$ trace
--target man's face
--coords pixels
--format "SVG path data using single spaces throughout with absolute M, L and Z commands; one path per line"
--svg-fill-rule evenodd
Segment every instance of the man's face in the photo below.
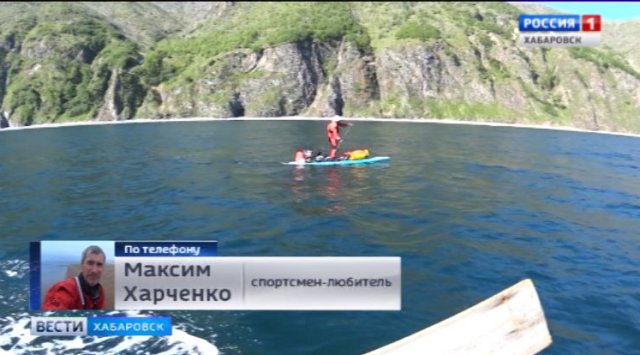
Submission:
M 82 274 L 84 278 L 90 286 L 95 286 L 100 280 L 104 265 L 104 261 L 101 254 L 88 253 L 82 265 Z

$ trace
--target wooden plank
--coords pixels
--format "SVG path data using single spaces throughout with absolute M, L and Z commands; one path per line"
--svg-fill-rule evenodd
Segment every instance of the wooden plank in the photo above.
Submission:
M 404 354 L 505 354 L 512 355 L 537 353 L 550 345 L 552 341 L 538 296 L 533 283 L 530 279 L 526 279 L 468 309 L 432 326 L 366 354 L 371 355 L 391 354 L 395 355 Z

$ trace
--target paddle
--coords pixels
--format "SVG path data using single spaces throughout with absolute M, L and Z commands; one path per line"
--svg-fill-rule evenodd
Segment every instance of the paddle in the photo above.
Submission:
M 344 140 L 348 134 L 352 126 L 352 125 L 353 124 L 349 125 L 345 133 L 341 138 L 336 146 L 336 155 L 341 144 Z

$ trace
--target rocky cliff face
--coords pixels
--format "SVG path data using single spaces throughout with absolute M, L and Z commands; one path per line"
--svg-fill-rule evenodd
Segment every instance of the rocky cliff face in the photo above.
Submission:
M 404 3 L 402 15 L 385 13 L 382 4 L 361 4 L 351 10 L 371 37 L 371 45 L 363 45 L 347 35 L 320 40 L 310 36 L 268 45 L 232 46 L 208 56 L 191 48 L 203 48 L 199 41 L 228 30 L 210 24 L 236 16 L 232 27 L 244 31 L 236 20 L 253 5 L 184 3 L 158 4 L 147 3 L 139 6 L 156 6 L 153 13 L 137 7 L 138 12 L 148 14 L 144 22 L 147 34 L 138 36 L 135 23 L 126 22 L 126 31 L 119 35 L 117 28 L 105 23 L 102 32 L 95 30 L 100 14 L 117 15 L 114 9 L 103 9 L 91 19 L 92 29 L 83 32 L 64 27 L 61 35 L 37 35 L 40 22 L 28 22 L 25 32 L 1 30 L 0 94 L 3 98 L 1 124 L 15 125 L 54 122 L 59 119 L 120 120 L 135 118 L 202 117 L 267 117 L 301 115 L 313 116 L 339 114 L 347 116 L 414 118 L 444 118 L 574 126 L 589 129 L 640 132 L 640 75 L 632 60 L 610 48 L 560 49 L 521 48 L 516 45 L 515 18 L 508 5 L 417 5 Z M 160 22 L 149 14 L 184 21 L 194 14 L 196 20 L 188 32 L 175 37 L 163 47 L 144 51 L 134 43 L 136 37 L 143 38 L 146 48 L 153 37 L 167 36 L 177 29 L 164 25 L 149 30 L 150 23 Z M 66 88 L 47 88 L 52 73 L 65 83 Z M 429 19 L 418 26 L 403 27 L 402 16 L 408 19 Z M 258 41 L 264 33 L 253 29 L 245 39 Z M 157 68 L 144 61 L 153 55 L 157 56 Z M 449 26 L 447 16 L 456 18 L 460 26 Z M 200 26 L 213 34 L 202 37 Z M 65 37 L 64 31 L 72 31 L 73 36 Z M 197 43 L 186 47 L 181 43 Z
M 634 131 L 640 128 L 631 115 L 640 113 L 640 80 L 620 69 L 612 68 L 604 71 L 595 64 L 570 57 L 567 53 L 552 54 L 539 50 L 526 53 L 517 48 L 497 46 L 490 50 L 485 49 L 465 52 L 452 52 L 445 43 L 405 45 L 380 49 L 372 54 L 361 53 L 351 43 L 345 42 L 325 46 L 307 42 L 283 44 L 257 53 L 238 52 L 224 55 L 203 70 L 203 77 L 194 83 L 181 83 L 171 88 L 153 88 L 157 95 L 148 95 L 143 106 L 145 117 L 204 117 L 273 116 L 339 114 L 349 116 L 476 119 L 511 122 L 567 125 L 595 130 Z
M 192 83 L 182 83 L 171 88 L 162 86 L 153 89 L 158 95 L 148 95 L 141 112 L 152 115 L 155 109 L 163 117 L 203 116 L 210 117 L 237 117 L 241 116 L 268 117 L 323 113 L 328 114 L 343 113 L 345 101 L 354 107 L 366 107 L 370 100 L 377 97 L 376 75 L 371 58 L 363 57 L 349 42 L 335 47 L 308 42 L 287 43 L 255 53 L 244 51 L 229 53 L 216 58 L 210 65 L 202 69 L 202 78 Z

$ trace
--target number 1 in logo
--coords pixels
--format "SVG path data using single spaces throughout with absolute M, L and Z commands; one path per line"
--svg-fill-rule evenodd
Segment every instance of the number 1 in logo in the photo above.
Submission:
M 584 32 L 600 32 L 601 30 L 601 16 L 599 15 L 582 15 L 581 20 L 581 30 Z

